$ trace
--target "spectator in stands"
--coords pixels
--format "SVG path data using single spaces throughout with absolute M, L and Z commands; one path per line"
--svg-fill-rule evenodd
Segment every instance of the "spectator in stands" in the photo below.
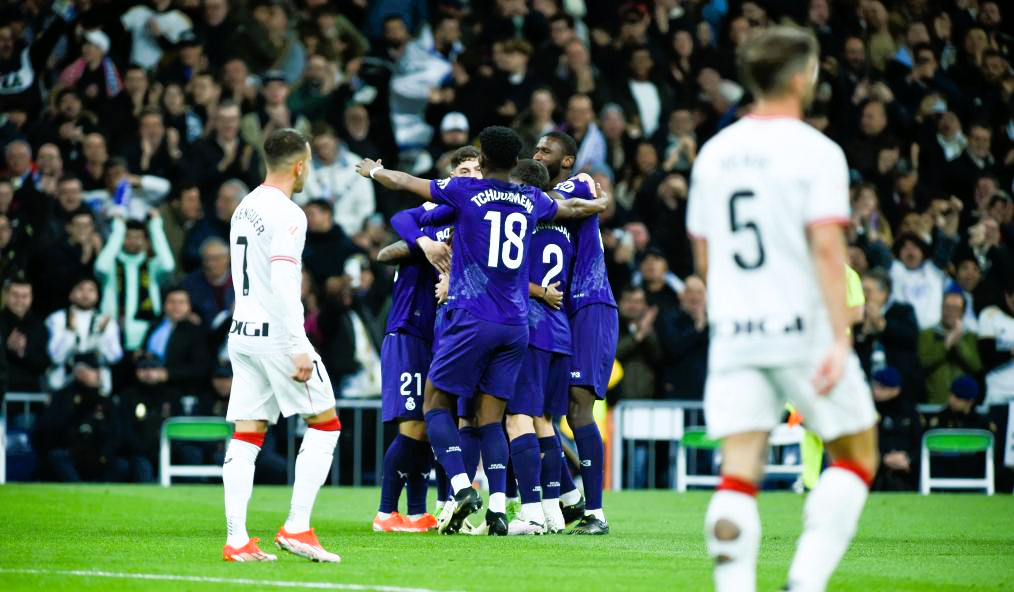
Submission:
M 79 207 L 70 217 L 64 238 L 38 255 L 38 262 L 30 267 L 34 274 L 33 283 L 39 296 L 39 313 L 48 314 L 67 305 L 67 296 L 81 276 L 91 273 L 97 256 L 102 247 L 102 240 L 96 231 L 95 216 L 85 207 Z M 79 192 L 79 181 L 74 180 L 78 185 Z
M 901 374 L 893 367 L 887 367 L 873 374 L 873 394 L 879 417 L 878 428 L 878 441 L 880 448 L 881 462 L 872 486 L 875 491 L 915 491 L 918 479 L 918 466 L 921 431 L 921 423 L 915 409 L 915 403 L 910 394 L 904 391 Z
M 991 153 L 991 146 L 992 132 L 988 124 L 974 124 L 969 127 L 967 147 L 961 155 L 949 163 L 948 177 L 949 181 L 948 187 L 951 193 L 960 197 L 964 200 L 969 200 L 973 194 L 978 179 L 984 175 L 999 175 L 1000 169 Z M 974 204 L 966 202 L 966 207 L 971 208 Z
M 512 125 L 519 133 L 524 141 L 525 153 L 533 152 L 539 138 L 558 127 L 555 117 L 557 102 L 552 90 L 543 86 L 533 92 L 526 110 L 521 113 Z
M 644 292 L 641 288 L 629 286 L 623 289 L 619 303 L 620 329 L 616 357 L 624 369 L 623 399 L 655 398 L 657 392 L 656 385 L 656 369 L 661 359 L 662 352 L 655 326 L 658 309 L 647 305 Z
M 925 429 L 981 429 L 995 432 L 996 428 L 989 420 L 975 412 L 975 403 L 979 396 L 979 385 L 974 379 L 967 375 L 958 375 L 949 386 L 944 408 L 936 413 L 928 414 L 925 419 Z M 962 458 L 962 464 L 968 464 L 966 459 Z
M 673 107 L 675 96 L 670 86 L 657 80 L 654 72 L 655 64 L 650 47 L 641 45 L 630 50 L 627 60 L 627 76 L 617 81 L 611 92 L 612 97 L 636 120 L 641 132 L 646 139 L 652 137 L 661 126 L 663 119 Z
M 213 236 L 206 239 L 200 248 L 202 264 L 200 269 L 189 274 L 183 280 L 182 285 L 190 295 L 190 300 L 193 310 L 201 320 L 202 327 L 209 329 L 220 326 L 231 313 L 235 297 L 231 275 L 229 246 L 225 239 Z
M 82 144 L 83 156 L 75 174 L 80 176 L 83 191 L 102 189 L 106 187 L 106 164 L 109 158 L 106 140 L 102 134 L 94 133 L 86 135 Z
M 894 244 L 895 261 L 891 264 L 890 275 L 893 288 L 892 293 L 895 301 L 911 305 L 914 309 L 920 329 L 929 329 L 940 323 L 940 315 L 943 293 L 946 286 L 946 276 L 933 262 L 928 260 L 929 247 L 920 237 L 910 234 L 902 234 Z
M 856 352 L 868 377 L 887 367 L 895 368 L 902 378 L 904 390 L 914 401 L 923 399 L 921 393 L 924 388 L 917 350 L 919 331 L 913 307 L 892 298 L 892 289 L 890 277 L 881 270 L 872 270 L 863 275 L 863 287 L 866 304 L 864 321 L 853 330 Z
M 167 201 L 163 202 L 159 210 L 167 240 L 170 246 L 178 270 L 182 270 L 186 235 L 204 216 L 199 188 L 194 185 L 183 184 L 177 192 Z
M 69 295 L 70 307 L 55 312 L 46 319 L 46 327 L 49 333 L 48 352 L 53 362 L 47 373 L 47 389 L 51 394 L 51 401 L 40 424 L 49 458 L 58 479 L 65 482 L 88 481 L 122 481 L 128 468 L 126 461 L 115 454 L 121 443 L 120 424 L 113 419 L 110 397 L 112 393 L 112 378 L 110 367 L 122 358 L 119 329 L 115 319 L 100 313 L 97 309 L 99 297 L 98 285 L 94 278 L 86 276 L 76 281 Z
M 305 134 L 310 133 L 310 123 L 304 116 L 291 112 L 286 102 L 289 92 L 289 86 L 286 81 L 285 73 L 279 70 L 270 70 L 261 76 L 261 95 L 263 99 L 256 110 L 243 116 L 241 121 L 240 132 L 243 139 L 246 143 L 257 148 L 259 155 L 263 160 L 263 147 L 264 139 L 277 129 L 294 128 Z
M 205 134 L 213 121 L 213 115 L 217 110 L 219 103 L 222 99 L 223 88 L 221 83 L 210 71 L 203 71 L 195 74 L 189 86 L 193 102 L 191 106 L 201 122 Z
M 14 238 L 14 231 L 10 219 L 6 214 L 0 214 L 0 281 L 5 281 L 19 273 L 23 273 L 28 261 L 28 250 L 30 246 L 27 241 L 19 241 Z M 4 190 L 4 184 L 0 184 L 0 195 Z
M 662 397 L 669 398 L 695 400 L 702 400 L 707 366 L 707 353 L 709 340 L 706 307 L 706 290 L 703 281 L 694 275 L 686 279 L 686 286 L 680 297 L 679 309 L 660 308 L 660 320 L 664 329 L 659 335 L 663 348 L 663 360 Z
M 334 212 L 333 221 L 350 237 L 361 229 L 366 218 L 376 210 L 376 202 L 373 184 L 367 179 L 356 173 L 355 166 L 362 157 L 352 152 L 337 138 L 333 128 L 325 124 L 320 124 L 314 128 L 312 143 L 314 157 L 302 192 L 294 196 L 295 203 L 303 205 L 315 200 L 324 200 L 332 204 Z
M 138 138 L 123 148 L 129 170 L 137 175 L 155 176 L 167 179 L 178 179 L 184 177 L 186 169 L 183 160 L 182 146 L 184 141 L 179 131 L 173 127 L 166 129 L 163 113 L 158 107 L 147 107 L 140 113 Z
M 106 184 L 104 188 L 87 192 L 83 196 L 84 200 L 103 221 L 117 215 L 124 215 L 133 220 L 144 220 L 151 211 L 156 211 L 164 198 L 169 194 L 171 183 L 167 178 L 151 175 L 138 175 L 130 173 L 125 159 L 116 156 L 108 162 L 106 168 Z
M 5 148 L 5 152 L 6 166 L 4 170 L 4 176 L 9 177 L 15 180 L 15 190 L 19 189 L 30 177 L 34 170 L 34 165 L 32 161 L 32 151 L 31 146 L 28 142 L 21 140 L 17 140 L 8 144 Z
M 1002 300 L 996 305 L 985 308 L 980 315 L 979 326 L 979 349 L 985 373 L 986 394 L 984 406 L 993 408 L 998 413 L 1006 413 L 1006 407 L 1009 402 L 1014 401 L 1014 273 L 1008 267 Z
M 148 100 L 151 87 L 147 71 L 142 67 L 136 64 L 131 64 L 124 70 L 124 87 L 115 97 L 111 99 L 109 107 L 110 113 L 116 116 L 109 118 L 109 131 L 114 147 L 118 150 L 134 140 L 139 130 L 139 120 L 142 113 L 148 105 Z
M 7 392 L 39 392 L 42 388 L 43 375 L 51 362 L 47 348 L 49 340 L 48 332 L 42 319 L 36 316 L 32 310 L 33 286 L 22 276 L 15 276 L 4 284 L 4 307 L 0 319 L 0 335 L 6 344 L 7 376 Z
M 319 199 L 310 202 L 304 208 L 307 218 L 307 233 L 303 259 L 303 264 L 310 272 L 317 285 L 324 285 L 329 278 L 343 275 L 347 258 L 360 251 L 341 227 L 334 223 L 335 216 L 330 201 Z
M 222 184 L 216 192 L 217 196 L 214 203 L 214 216 L 205 215 L 200 221 L 196 222 L 186 234 L 184 241 L 183 264 L 182 272 L 189 273 L 201 266 L 202 258 L 200 251 L 207 239 L 214 237 L 224 241 L 228 241 L 232 215 L 243 197 L 249 192 L 247 185 L 236 179 L 231 179 Z
M 942 404 L 946 402 L 951 384 L 956 377 L 964 375 L 977 375 L 982 366 L 977 347 L 977 337 L 973 330 L 965 327 L 963 319 L 968 305 L 962 293 L 950 291 L 944 295 L 940 323 L 935 327 L 923 330 L 919 338 L 919 354 L 926 383 L 927 402 L 933 404 Z
M 569 99 L 566 114 L 566 121 L 562 130 L 571 135 L 578 143 L 579 148 L 574 168 L 575 173 L 589 170 L 593 166 L 605 164 L 606 156 L 606 145 L 605 138 L 595 122 L 595 118 L 592 101 L 586 94 L 575 94 Z
M 176 150 L 183 151 L 181 147 L 187 147 L 203 136 L 204 132 L 202 120 L 187 102 L 183 87 L 175 83 L 170 83 L 164 88 L 161 103 L 166 125 L 170 130 L 175 130 L 178 140 L 169 138 L 178 145 Z
M 213 130 L 209 136 L 195 143 L 191 148 L 189 159 L 195 166 L 194 176 L 203 196 L 216 195 L 220 186 L 230 179 L 238 179 L 248 186 L 254 186 L 261 181 L 261 164 L 257 149 L 241 138 L 239 134 L 241 114 L 239 106 L 235 102 L 223 101 L 218 107 L 215 113 Z
M 459 112 L 449 112 L 442 117 L 439 128 L 439 136 L 435 137 L 428 147 L 429 155 L 434 164 L 433 176 L 446 177 L 451 168 L 450 161 L 456 150 L 468 143 L 470 126 L 467 117 Z
M 186 31 L 179 36 L 176 46 L 177 52 L 175 57 L 169 60 L 164 60 L 158 69 L 157 78 L 164 84 L 166 89 L 173 85 L 186 85 L 192 78 L 194 74 L 208 67 L 201 40 L 191 31 Z
M 58 182 L 63 176 L 63 162 L 59 148 L 55 144 L 48 143 L 39 147 L 37 162 L 37 171 L 32 175 L 37 191 L 52 198 L 56 195 Z
M 336 75 L 330 62 L 323 56 L 315 53 L 308 58 L 306 73 L 302 81 L 293 88 L 287 99 L 288 108 L 294 113 L 304 117 L 311 121 L 322 121 L 326 113 L 326 103 L 335 87 Z
M 164 232 L 161 218 L 157 210 L 152 210 L 147 224 L 136 220 L 126 221 L 120 216 L 114 218 L 110 236 L 95 262 L 95 272 L 102 284 L 102 313 L 116 319 L 122 331 L 124 349 L 131 354 L 143 346 L 142 341 L 152 321 L 160 316 L 162 311 L 161 288 L 174 275 L 175 261 Z
M 163 54 L 163 47 L 170 47 L 179 41 L 181 35 L 192 28 L 191 20 L 182 12 L 174 8 L 172 0 L 154 0 L 151 7 L 144 5 L 135 6 L 121 15 L 121 21 L 124 27 L 131 35 L 132 43 L 129 62 L 137 64 L 148 70 L 153 70 L 158 64 Z
M 122 89 L 122 80 L 118 70 L 112 59 L 108 55 L 110 48 L 110 38 L 101 30 L 92 30 L 83 34 L 84 44 L 81 50 L 81 56 L 64 69 L 57 83 L 57 88 L 74 89 L 84 97 L 83 104 L 88 110 L 98 114 L 105 114 L 111 98 L 115 97 Z

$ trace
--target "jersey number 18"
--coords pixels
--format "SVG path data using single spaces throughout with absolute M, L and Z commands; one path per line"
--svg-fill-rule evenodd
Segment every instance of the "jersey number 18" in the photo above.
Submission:
M 527 234 L 527 217 L 519 212 L 509 213 L 504 220 L 500 211 L 490 211 L 484 216 L 484 220 L 490 221 L 490 240 L 487 265 L 494 268 L 499 267 L 500 261 L 509 269 L 518 269 L 524 261 L 524 238 Z M 506 239 L 501 242 L 501 234 Z

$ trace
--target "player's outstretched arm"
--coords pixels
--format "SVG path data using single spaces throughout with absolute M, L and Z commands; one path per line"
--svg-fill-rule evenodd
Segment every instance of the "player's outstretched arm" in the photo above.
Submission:
M 394 171 L 384 168 L 381 161 L 374 161 L 370 159 L 363 159 L 356 167 L 356 171 L 362 176 L 371 178 L 386 188 L 393 190 L 410 192 L 426 200 L 431 200 L 430 187 L 430 180 L 423 179 L 398 171 Z
M 600 197 L 592 200 L 587 200 L 579 198 L 573 198 L 557 201 L 557 212 L 553 220 L 570 219 L 581 219 L 596 215 L 606 210 L 608 203 L 608 197 Z
M 378 253 L 377 262 L 388 265 L 400 265 L 406 263 L 412 259 L 412 254 L 408 244 L 405 240 L 400 240 L 385 247 Z

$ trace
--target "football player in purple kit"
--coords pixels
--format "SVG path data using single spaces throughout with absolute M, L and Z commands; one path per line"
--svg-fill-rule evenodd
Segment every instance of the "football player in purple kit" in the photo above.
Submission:
M 356 169 L 392 190 L 404 190 L 455 209 L 457 218 L 453 239 L 450 290 L 443 335 L 436 345 L 424 393 L 426 428 L 436 456 L 450 478 L 454 494 L 440 516 L 438 530 L 443 533 L 457 533 L 466 517 L 483 506 L 466 474 L 454 417 L 456 398 L 477 397 L 475 407 L 481 438 L 481 448 L 491 492 L 486 521 L 490 535 L 506 535 L 506 466 L 509 453 L 502 425 L 506 401 L 511 398 L 528 343 L 528 257 L 533 229 L 540 221 L 591 216 L 605 210 L 606 200 L 570 199 L 556 202 L 540 189 L 509 183 L 509 172 L 515 167 L 522 144 L 519 134 L 510 128 L 495 126 L 484 129 L 479 136 L 483 179 L 455 178 L 430 181 L 383 168 L 382 164 L 365 158 Z
M 571 286 L 566 292 L 565 305 L 569 318 L 574 349 L 571 365 L 569 403 L 567 417 L 579 454 L 586 501 L 584 515 L 570 534 L 608 535 L 609 529 L 602 507 L 603 463 L 604 450 L 601 435 L 593 416 L 593 407 L 596 400 L 605 397 L 618 339 L 618 318 L 617 309 L 607 275 L 598 217 L 593 216 L 570 225 L 575 255 Z M 577 146 L 573 138 L 561 132 L 550 132 L 539 139 L 533 159 L 543 163 L 549 171 L 556 192 L 571 199 L 593 199 L 594 191 L 590 183 L 577 178 L 569 178 L 576 158 Z M 575 506 L 581 497 L 575 491 L 562 494 L 561 499 L 567 506 Z M 566 505 L 563 514 L 569 514 Z
M 399 248 L 390 247 L 381 252 L 378 261 L 400 263 L 395 279 L 385 337 L 381 346 L 382 396 L 383 421 L 397 421 L 399 433 L 385 453 L 380 503 L 371 527 L 377 532 L 425 532 L 437 527 L 436 518 L 426 512 L 429 473 L 433 463 L 433 455 L 426 433 L 423 415 L 423 385 L 430 366 L 436 309 L 434 287 L 437 282 L 437 269 L 445 273 L 450 270 L 449 225 L 413 229 L 412 239 Z M 472 147 L 462 147 L 452 157 L 451 176 L 478 176 L 478 150 Z M 401 212 L 392 219 L 392 225 L 398 231 L 397 219 L 407 217 L 411 226 L 411 214 L 419 214 L 436 206 L 429 202 L 415 209 L 419 212 Z M 408 497 L 407 516 L 397 513 L 400 494 L 404 486 Z M 438 500 L 447 500 L 447 482 L 438 478 Z M 438 476 L 443 477 L 443 471 L 438 467 Z

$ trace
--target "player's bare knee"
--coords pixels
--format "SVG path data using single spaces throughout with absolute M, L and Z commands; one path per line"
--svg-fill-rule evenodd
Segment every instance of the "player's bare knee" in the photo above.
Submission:
M 535 429 L 533 419 L 529 416 L 517 414 L 508 414 L 506 420 L 506 426 L 508 438 L 512 440 L 525 434 L 531 434 L 535 433 Z

